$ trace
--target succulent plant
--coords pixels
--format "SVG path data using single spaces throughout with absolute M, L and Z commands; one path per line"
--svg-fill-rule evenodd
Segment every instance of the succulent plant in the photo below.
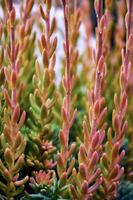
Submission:
M 102 0 L 91 1 L 87 0 L 79 1 L 60 0 L 59 8 L 54 7 L 54 0 L 46 0 L 36 1 L 32 0 L 18 1 L 8 0 L 0 1 L 0 199 L 7 200 L 26 200 L 30 199 L 55 200 L 80 200 L 102 200 L 124 200 L 133 198 L 133 194 L 132 190 L 133 186 L 133 162 L 132 151 L 133 147 L 132 126 L 132 94 L 133 78 L 132 80 L 133 56 L 133 0 L 128 0 L 124 1 Z M 58 28 L 59 19 L 56 14 L 56 11 L 61 13 L 63 24 L 60 31 Z M 59 75 L 57 71 L 58 65 L 60 65 L 61 76 L 61 80 L 57 85 L 56 80 Z M 83 51 L 81 51 L 80 42 L 81 38 L 84 43 Z M 63 52 L 61 59 L 58 54 L 58 50 Z M 60 32 L 62 35 L 62 45 L 60 45 Z

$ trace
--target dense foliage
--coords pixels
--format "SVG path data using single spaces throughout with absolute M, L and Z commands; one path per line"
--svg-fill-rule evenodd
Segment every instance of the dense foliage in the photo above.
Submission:
M 133 199 L 133 160 L 132 156 L 133 142 L 133 132 L 132 119 L 133 107 L 132 105 L 133 99 L 133 0 L 121 0 L 117 1 L 109 0 L 100 0 L 90 1 L 86 0 L 78 1 L 61 0 L 60 3 L 53 0 L 23 0 L 19 1 L 16 8 L 16 3 L 12 0 L 0 0 L 0 199 L 5 200 L 26 200 L 30 199 L 47 200 L 112 200 L 116 199 L 120 200 Z M 63 16 L 63 27 L 59 28 L 59 20 L 56 15 L 57 9 Z M 80 39 L 84 39 L 84 46 L 81 52 Z M 59 57 L 58 51 L 65 53 Z M 57 69 L 57 64 L 60 69 L 60 73 Z

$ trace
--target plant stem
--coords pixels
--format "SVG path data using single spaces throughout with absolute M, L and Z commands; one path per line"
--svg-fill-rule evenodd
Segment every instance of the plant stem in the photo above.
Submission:
M 71 93 L 70 89 L 71 91 L 70 86 L 70 56 L 69 41 L 69 36 L 68 21 L 68 16 L 66 16 L 66 6 L 67 5 L 63 6 L 64 16 L 65 28 L 65 32 L 66 48 L 66 72 L 67 88 L 67 92 L 66 96 L 67 102 L 67 108 L 66 113 L 67 111 L 68 120 L 70 117 L 70 101 Z M 69 129 L 69 124 L 67 128 Z

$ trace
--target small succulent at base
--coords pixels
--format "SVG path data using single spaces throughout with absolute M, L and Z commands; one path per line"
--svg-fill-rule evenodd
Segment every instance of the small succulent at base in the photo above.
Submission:
M 42 199 L 49 200 L 67 200 L 67 198 L 63 198 L 62 195 L 70 186 L 71 185 L 68 185 L 62 186 L 62 184 L 60 180 L 57 180 L 55 172 L 52 170 L 47 171 L 47 172 L 41 170 L 38 172 L 33 172 L 33 177 L 30 178 L 30 185 L 35 192 L 37 194 L 30 194 L 26 193 L 25 197 L 21 198 L 24 200 L 29 199 Z M 68 199 L 70 199 L 69 197 Z
M 50 171 L 46 172 L 42 170 L 38 171 L 33 172 L 33 175 L 30 179 L 30 186 L 34 188 L 36 185 L 49 185 L 49 186 L 53 183 L 54 171 L 50 170 L 52 171 L 48 170 Z

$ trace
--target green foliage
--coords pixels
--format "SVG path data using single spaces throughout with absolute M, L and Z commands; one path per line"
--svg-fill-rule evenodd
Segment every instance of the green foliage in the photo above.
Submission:
M 61 186 L 60 181 L 57 181 L 56 178 L 51 186 L 45 185 L 32 185 L 31 183 L 31 187 L 34 189 L 35 193 L 36 194 L 26 194 L 26 196 L 20 199 L 23 200 L 33 199 L 48 200 L 68 200 L 68 198 L 64 198 L 61 194 L 67 190 L 70 186 L 71 185 L 66 185 L 62 187 Z
M 118 190 L 117 196 L 117 200 L 132 200 L 133 198 L 133 183 L 132 183 L 129 181 L 121 180 Z

